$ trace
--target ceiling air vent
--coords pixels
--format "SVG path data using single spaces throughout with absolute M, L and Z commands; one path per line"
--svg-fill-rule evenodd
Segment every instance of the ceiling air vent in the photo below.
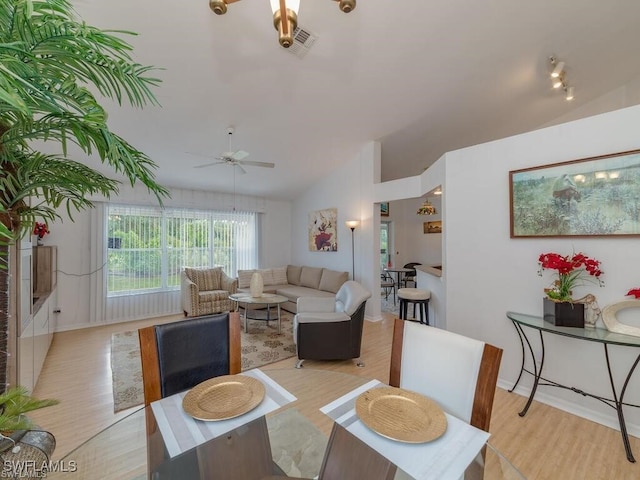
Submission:
M 319 36 L 303 28 L 297 27 L 295 28 L 293 36 L 294 40 L 292 45 L 286 50 L 299 58 L 303 58 L 307 53 L 310 49 Z

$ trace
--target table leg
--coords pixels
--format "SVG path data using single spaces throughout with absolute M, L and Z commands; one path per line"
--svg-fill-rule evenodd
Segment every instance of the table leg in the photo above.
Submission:
M 521 333 L 519 325 L 512 321 L 512 323 L 516 329 L 518 335 L 521 343 L 521 352 L 522 358 L 521 369 L 517 379 L 512 388 L 508 390 L 509 393 L 513 392 L 518 384 L 521 378 L 524 371 L 525 361 L 525 350 L 523 337 L 523 333 Z
M 277 311 L 278 329 L 278 334 L 282 333 L 281 332 L 281 308 L 279 302 L 277 305 Z
M 629 381 L 640 359 L 640 354 L 636 359 L 627 375 L 619 398 L 615 387 L 615 383 L 612 375 L 610 361 L 607 344 L 603 344 L 608 372 L 613 395 L 613 399 L 617 413 L 623 442 L 627 458 L 629 462 L 635 463 L 636 461 L 633 455 L 630 444 L 622 407 L 623 407 L 623 399 Z
M 521 412 L 519 412 L 519 416 L 525 416 L 534 398 L 539 382 L 544 364 L 545 350 L 543 337 L 541 329 L 539 332 L 542 352 L 541 355 L 540 367 L 538 369 L 536 360 L 534 352 L 532 347 L 526 335 L 522 332 L 530 351 L 534 368 L 534 381 L 529 398 L 525 406 Z

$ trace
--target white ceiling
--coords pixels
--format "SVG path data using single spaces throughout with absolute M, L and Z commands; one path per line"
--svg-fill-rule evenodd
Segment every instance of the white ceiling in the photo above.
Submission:
M 535 129 L 640 76 L 640 3 L 636 0 L 540 0 L 527 2 L 514 0 L 407 0 L 403 2 L 360 0 L 355 11 L 345 15 L 332 0 L 301 0 L 299 25 L 320 37 L 302 60 L 279 46 L 268 0 L 245 0 L 229 5 L 227 15 L 217 16 L 209 9 L 207 0 L 71 0 L 86 23 L 107 29 L 127 29 L 140 34 L 129 38 L 137 62 L 164 68 L 156 74 L 163 82 L 155 93 L 162 106 L 136 110 L 110 107 L 110 127 L 147 154 L 158 164 L 157 180 L 167 186 L 232 192 L 234 168 L 227 166 L 193 169 L 229 148 L 226 127 L 235 126 L 230 149 L 251 152 L 247 160 L 276 163 L 274 170 L 248 166 L 248 173 L 237 178 L 237 192 L 292 200 L 335 167 L 354 158 L 366 141 L 379 140 L 382 145 L 383 181 L 417 175 L 447 151 Z M 553 54 L 567 63 L 567 81 L 575 87 L 576 99 L 571 103 L 550 87 L 548 57 Z

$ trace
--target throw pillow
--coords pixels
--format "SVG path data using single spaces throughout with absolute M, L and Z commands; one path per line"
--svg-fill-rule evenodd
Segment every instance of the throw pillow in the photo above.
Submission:
M 288 283 L 287 278 L 287 267 L 277 267 L 272 269 L 273 275 L 273 285 L 284 285 Z
M 342 272 L 325 269 L 323 269 L 319 287 L 320 290 L 336 293 L 339 289 L 348 279 L 348 272 Z
M 238 288 L 249 288 L 252 275 L 258 270 L 238 270 Z
M 288 265 L 287 268 L 287 281 L 286 283 L 293 285 L 299 285 L 300 283 L 301 267 L 299 266 Z

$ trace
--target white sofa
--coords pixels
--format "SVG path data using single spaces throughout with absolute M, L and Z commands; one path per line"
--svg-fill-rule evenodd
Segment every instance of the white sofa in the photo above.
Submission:
M 254 270 L 238 270 L 238 292 L 250 293 L 250 281 L 253 273 L 257 272 L 262 275 L 264 287 L 264 293 L 274 293 L 285 297 L 289 300 L 280 306 L 289 312 L 297 313 L 297 300 L 301 297 L 333 297 L 340 288 L 348 279 L 349 273 L 317 267 L 287 265 L 289 266 Z

